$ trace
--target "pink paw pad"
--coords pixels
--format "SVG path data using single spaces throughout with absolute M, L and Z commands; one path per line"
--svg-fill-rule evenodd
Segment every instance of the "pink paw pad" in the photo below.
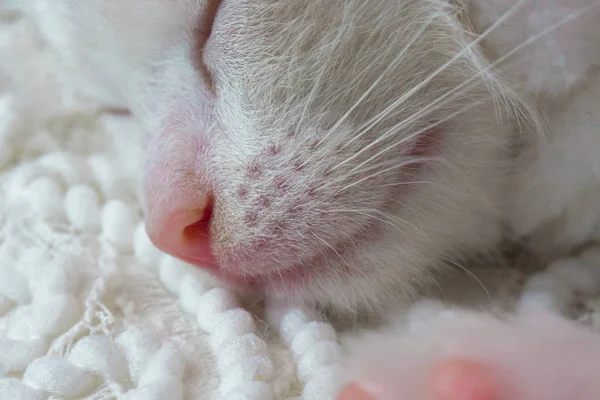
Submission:
M 430 392 L 434 400 L 504 400 L 508 398 L 503 395 L 501 388 L 494 378 L 494 373 L 486 366 L 478 362 L 466 359 L 455 358 L 442 362 L 435 367 L 429 377 Z
M 342 391 L 338 396 L 336 400 L 377 400 L 373 396 L 368 393 L 357 384 L 353 383 L 344 387 Z
M 472 360 L 460 358 L 451 358 L 437 363 L 425 380 L 424 397 L 417 400 L 507 400 L 512 399 L 506 393 L 506 389 L 499 384 L 493 371 L 483 364 Z M 386 399 L 403 400 L 407 399 L 396 397 L 391 387 L 382 383 L 378 385 L 371 382 L 359 384 L 355 382 L 346 385 L 335 400 L 381 400 L 380 395 Z

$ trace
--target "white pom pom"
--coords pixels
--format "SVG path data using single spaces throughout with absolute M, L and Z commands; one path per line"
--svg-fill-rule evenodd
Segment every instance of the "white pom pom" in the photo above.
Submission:
M 18 339 L 36 339 L 50 335 L 54 335 L 65 331 L 78 321 L 81 314 L 80 304 L 75 297 L 69 294 L 51 294 L 47 296 L 41 296 L 35 299 L 33 303 L 17 310 L 9 316 L 9 327 L 7 333 L 9 338 Z
M 244 384 L 240 387 L 234 389 L 226 395 L 224 397 L 225 400 L 273 400 L 273 394 L 269 385 L 263 382 L 249 382 Z
M 267 353 L 267 346 L 264 340 L 259 337 L 254 333 L 250 333 L 240 337 L 233 338 L 228 341 L 223 343 L 218 353 L 219 357 L 218 361 L 224 369 L 228 365 L 237 363 L 242 359 L 249 358 L 253 356 Z
M 74 185 L 89 182 L 91 177 L 91 171 L 89 167 L 82 159 L 78 158 L 67 152 L 60 151 L 46 154 L 41 157 L 37 162 L 47 171 L 54 172 L 62 177 L 67 185 Z
M 71 363 L 82 369 L 90 371 L 104 376 L 111 380 L 121 382 L 128 378 L 128 366 L 125 358 L 112 341 L 106 336 L 93 335 L 82 338 L 73 348 L 68 358 Z
M 570 303 L 572 294 L 571 288 L 558 281 L 550 274 L 543 272 L 532 277 L 525 283 L 521 300 L 521 308 L 525 310 L 530 307 L 541 307 L 548 310 L 561 311 Z
M 179 380 L 169 377 L 165 377 L 153 382 L 149 385 L 140 387 L 136 389 L 131 390 L 119 398 L 122 400 L 179 400 L 183 399 L 183 388 L 181 383 Z
M 196 311 L 197 322 L 201 328 L 207 332 L 212 332 L 219 320 L 219 315 L 224 312 L 239 306 L 237 299 L 233 294 L 222 288 L 217 287 L 209 290 L 201 296 L 200 302 Z
M 22 373 L 30 363 L 37 358 L 45 354 L 49 344 L 44 340 L 20 340 L 0 339 L 0 354 L 2 355 L 0 358 L 0 370 L 9 373 Z
M 67 216 L 69 220 L 76 228 L 86 232 L 99 232 L 101 215 L 100 208 L 97 195 L 93 188 L 87 185 L 78 185 L 70 188 L 65 197 L 65 207 Z
M 10 188 L 9 193 L 19 193 L 24 190 L 35 180 L 45 174 L 45 171 L 38 165 L 34 163 L 25 163 L 19 165 L 11 171 L 10 182 L 8 187 Z
M 285 342 L 290 343 L 295 335 L 302 327 L 310 322 L 310 316 L 304 310 L 297 308 L 293 308 L 286 311 L 280 318 L 280 323 L 278 324 L 280 327 L 280 333 Z M 273 315 L 272 318 L 276 318 Z
M 341 350 L 337 342 L 328 341 L 315 343 L 306 353 L 301 355 L 298 365 L 298 375 L 301 381 L 305 382 L 311 379 L 314 373 L 323 367 L 338 363 L 340 362 L 342 357 Z
M 255 321 L 251 314 L 242 308 L 236 308 L 224 312 L 219 316 L 218 321 L 211 335 L 210 339 L 211 347 L 217 351 L 224 343 L 233 338 L 254 332 L 255 328 Z
M 32 333 L 30 325 L 34 319 L 33 306 L 17 307 L 13 312 L 8 315 L 8 328 L 5 334 L 7 338 L 18 340 L 28 340 L 39 339 L 39 336 L 35 337 Z
M 115 198 L 120 194 L 119 181 L 119 171 L 114 162 L 104 155 L 96 155 L 88 158 L 88 164 L 92 171 L 93 177 L 100 187 L 100 189 L 105 198 Z
M 309 322 L 311 319 L 307 312 L 301 308 L 297 307 L 290 307 L 289 305 L 277 303 L 269 302 L 268 301 L 266 309 L 266 317 L 268 322 L 272 325 L 280 327 L 284 325 L 294 325 L 297 331 L 299 326 Z
M 134 210 L 124 202 L 119 200 L 110 200 L 104 207 L 102 211 L 102 231 L 105 238 L 120 249 L 124 251 L 128 251 L 132 250 L 133 240 L 133 236 L 138 222 Z
M 133 330 L 131 331 L 127 331 L 120 335 L 115 341 L 118 347 L 125 356 L 130 366 L 130 372 L 132 377 L 136 382 L 139 381 L 141 374 L 146 367 L 150 358 L 159 350 L 160 344 L 155 336 L 142 332 Z
M 146 266 L 155 266 L 159 264 L 163 256 L 159 249 L 154 246 L 149 237 L 145 228 L 145 224 L 141 221 L 138 225 L 134 234 L 134 252 L 136 257 L 140 263 Z
M 26 274 L 31 289 L 37 296 L 49 293 L 72 293 L 76 291 L 80 282 L 80 273 L 79 269 L 75 267 L 71 259 L 61 255 L 55 255 L 53 259 L 46 251 L 36 248 L 26 250 L 22 253 L 18 263 L 19 269 Z
M 85 371 L 74 366 L 59 356 L 52 355 L 39 358 L 33 361 L 26 370 L 22 379 L 28 384 L 50 393 L 66 397 L 76 397 L 90 392 L 98 383 L 95 376 Z
M 192 274 L 187 274 L 181 281 L 179 292 L 181 305 L 183 309 L 190 313 L 195 314 L 202 295 L 211 288 L 211 285 L 198 278 Z M 171 285 L 175 284 L 177 280 L 174 280 Z
M 17 254 L 17 262 L 18 268 L 25 277 L 30 280 L 34 279 L 37 277 L 41 270 L 45 269 L 47 264 L 49 264 L 52 260 L 52 256 L 46 249 L 35 247 L 24 249 Z
M 303 400 L 313 400 L 334 399 L 340 388 L 340 384 L 342 375 L 340 366 L 336 365 L 331 367 L 323 368 L 313 374 L 313 379 L 306 383 L 303 390 Z
M 177 380 L 181 379 L 183 375 L 185 367 L 185 362 L 181 354 L 171 342 L 163 345 L 157 353 L 150 359 L 148 364 L 143 373 L 138 386 L 146 386 L 167 376 L 173 377 Z
M 31 329 L 32 336 L 37 337 L 56 334 L 65 331 L 78 321 L 82 311 L 79 301 L 72 294 L 58 294 L 36 299 L 32 305 L 34 312 L 35 318 L 32 322 Z
M 30 279 L 30 286 L 34 291 L 38 295 L 45 291 L 58 294 L 61 293 L 73 293 L 78 289 L 80 281 L 80 271 L 71 264 L 69 260 L 57 258 L 58 259 L 53 260 L 52 264 L 46 265 L 47 270 L 39 274 L 37 281 Z
M 264 381 L 269 382 L 272 380 L 274 373 L 274 367 L 272 361 L 265 355 L 260 356 L 255 356 L 242 360 L 238 364 L 230 365 L 227 370 L 221 370 L 222 379 L 221 386 L 221 390 L 226 393 L 230 391 L 234 388 L 239 387 L 252 381 Z
M 5 379 L 0 379 L 0 400 L 42 400 L 46 398 L 42 392 L 39 392 L 32 388 L 24 384 L 17 379 L 13 378 L 9 378 Z
M 335 330 L 328 324 L 323 322 L 313 321 L 303 326 L 294 338 L 290 346 L 291 349 L 295 354 L 300 355 L 304 354 L 312 347 L 314 343 L 326 341 L 336 341 L 337 337 Z
M 10 264 L 9 260 L 3 260 L 0 263 L 0 275 L 3 279 L 0 279 L 0 294 L 13 301 L 19 303 L 26 303 L 30 301 L 31 297 L 26 277 L 19 273 L 19 272 L 15 266 Z
M 63 201 L 63 196 L 62 191 L 59 185 L 55 180 L 45 177 L 35 179 L 28 187 L 26 194 L 29 204 L 34 212 L 36 212 L 42 219 L 58 219 L 62 218 L 64 214 Z
M 256 344 L 252 347 L 248 346 L 245 348 L 241 348 L 238 346 L 225 346 L 218 350 L 217 368 L 224 374 L 230 373 L 238 366 L 248 362 L 248 360 L 257 359 L 262 359 L 267 357 L 266 343 L 261 338 L 255 337 L 258 339 Z M 268 380 L 273 376 L 270 375 L 262 377 L 262 380 Z
M 235 369 L 239 367 L 238 371 L 243 374 L 247 374 L 248 377 L 252 376 L 251 380 L 264 381 L 269 382 L 273 379 L 274 373 L 274 367 L 273 363 L 265 353 L 264 355 L 259 355 L 253 356 L 243 361 L 232 371 L 228 372 L 229 373 L 233 372 L 235 375 Z
M 191 266 L 183 261 L 171 256 L 165 256 L 162 260 L 159 269 L 159 275 L 161 280 L 167 289 L 172 293 L 178 293 L 182 282 L 185 276 L 189 273 L 192 268 Z

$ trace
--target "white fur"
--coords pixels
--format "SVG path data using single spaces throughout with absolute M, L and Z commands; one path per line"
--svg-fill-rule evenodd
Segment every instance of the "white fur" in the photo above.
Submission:
M 351 381 L 359 380 L 378 390 L 377 400 L 408 399 L 418 400 L 431 399 L 431 384 L 428 380 L 435 367 L 447 360 L 458 358 L 476 362 L 490 369 L 492 376 L 506 396 L 497 398 L 516 400 L 567 400 L 571 399 L 592 400 L 600 397 L 600 386 L 592 371 L 598 369 L 600 336 L 562 317 L 545 311 L 519 314 L 501 320 L 485 313 L 471 313 L 459 310 L 447 310 L 432 317 L 416 330 L 399 329 L 371 334 L 352 346 L 354 352 L 350 358 L 347 379 Z
M 493 398 L 524 400 L 563 400 L 572 399 L 591 400 L 597 398 L 600 392 L 600 386 L 591 371 L 595 371 L 600 360 L 597 353 L 600 336 L 582 323 L 586 320 L 578 317 L 579 325 L 564 317 L 569 314 L 575 316 L 574 305 L 581 299 L 599 294 L 600 249 L 593 246 L 576 256 L 557 260 L 549 265 L 548 269 L 532 276 L 525 284 L 513 315 L 493 315 L 489 312 L 471 312 L 434 301 L 422 301 L 409 310 L 396 309 L 387 324 L 376 332 L 367 331 L 346 337 L 345 344 L 348 351 L 346 376 L 344 382 L 359 382 L 363 385 L 369 385 L 378 391 L 377 400 L 408 398 L 415 400 L 431 398 L 432 383 L 428 378 L 440 364 L 457 358 L 477 363 L 485 368 L 502 393 Z
M 151 232 L 158 215 L 178 199 L 194 206 L 202 203 L 208 189 L 215 192 L 216 202 L 212 230 L 214 250 L 225 271 L 254 276 L 268 275 L 272 282 L 261 289 L 271 296 L 285 296 L 353 309 L 363 304 L 377 311 L 382 303 L 396 300 L 416 285 L 429 282 L 433 271 L 474 253 L 492 251 L 502 238 L 503 228 L 511 223 L 518 235 L 530 235 L 581 205 L 573 193 L 588 193 L 584 202 L 592 208 L 588 222 L 597 218 L 597 169 L 593 170 L 595 141 L 593 127 L 574 138 L 571 131 L 544 132 L 547 142 L 533 129 L 519 123 L 528 118 L 538 130 L 548 96 L 566 99 L 575 84 L 585 80 L 591 66 L 600 60 L 598 8 L 588 10 L 582 18 L 549 33 L 494 68 L 485 67 L 528 39 L 581 7 L 593 6 L 594 0 L 531 0 L 476 44 L 473 33 L 482 33 L 516 4 L 513 0 L 473 0 L 462 6 L 434 0 L 306 0 L 300 1 L 224 0 L 202 53 L 195 34 L 208 3 L 202 0 L 88 0 L 19 0 L 21 5 L 39 18 L 49 40 L 63 52 L 66 62 L 79 72 L 99 82 L 98 98 L 132 109 L 147 125 L 146 208 Z M 407 184 L 396 168 L 408 161 L 412 135 L 440 119 L 445 137 L 442 150 L 413 181 L 428 182 Z M 278 276 L 299 263 L 314 274 L 300 285 L 289 283 Z M 554 241 L 574 246 L 587 239 L 592 229 L 575 227 Z M 331 247 L 350 238 L 344 254 L 320 256 Z M 364 236 L 355 244 L 352 236 L 377 223 L 380 234 Z M 572 162 L 552 165 L 549 149 L 571 157 Z M 419 86 L 420 90 L 389 111 L 385 108 Z M 435 101 L 455 89 L 458 96 L 440 104 Z M 381 113 L 383 117 L 367 132 L 361 129 Z M 578 177 L 574 184 L 558 177 Z M 297 214 L 289 214 L 293 205 L 299 205 Z M 460 85 L 470 78 L 473 83 L 466 88 Z M 280 180 L 285 180 L 284 190 L 277 189 Z M 568 96 L 586 96 L 581 90 Z

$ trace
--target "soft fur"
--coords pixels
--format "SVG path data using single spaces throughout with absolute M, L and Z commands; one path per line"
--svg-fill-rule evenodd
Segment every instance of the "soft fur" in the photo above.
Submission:
M 66 64 L 98 83 L 96 96 L 109 104 L 128 108 L 145 122 L 148 130 L 145 193 L 148 228 L 160 247 L 161 237 L 182 235 L 164 222 L 173 210 L 202 208 L 209 194 L 216 198 L 211 228 L 213 250 L 223 272 L 254 278 L 261 293 L 329 304 L 346 309 L 365 307 L 376 310 L 430 279 L 434 271 L 471 254 L 495 249 L 512 220 L 516 233 L 528 236 L 566 212 L 576 198 L 571 185 L 546 178 L 563 176 L 564 168 L 577 168 L 578 193 L 591 193 L 590 207 L 596 207 L 597 170 L 592 169 L 593 160 L 582 155 L 571 165 L 544 162 L 548 144 L 570 154 L 578 153 L 582 141 L 570 139 L 571 132 L 544 132 L 543 113 L 548 97 L 564 98 L 574 85 L 585 80 L 593 64 L 599 62 L 599 10 L 595 0 L 474 0 L 463 4 L 438 0 L 304 0 L 300 1 L 226 0 L 220 4 L 208 41 L 206 17 L 215 5 L 201 0 L 89 0 L 18 0 L 18 5 L 35 12 L 51 41 L 63 52 Z M 410 150 L 425 132 L 434 136 L 435 151 L 420 157 Z M 522 51 L 512 54 L 510 50 L 547 28 L 553 28 Z M 587 10 L 559 29 L 553 24 L 587 6 Z M 539 199 L 556 199 L 550 208 Z
M 415 318 L 421 322 L 410 330 L 402 329 L 382 333 L 374 333 L 360 341 L 360 346 L 353 346 L 355 353 L 349 364 L 349 379 L 360 379 L 372 391 L 377 394 L 377 400 L 483 399 L 512 400 L 592 400 L 600 397 L 600 385 L 595 377 L 600 361 L 600 335 L 580 327 L 560 316 L 538 310 L 534 313 L 526 312 L 502 320 L 483 313 L 471 313 L 455 310 L 444 310 L 440 314 L 425 319 Z M 462 396 L 434 397 L 430 379 L 437 367 L 446 361 L 454 359 L 468 360 L 484 368 L 492 380 L 489 397 Z M 473 376 L 464 379 L 478 379 Z
M 600 78 L 594 67 L 600 64 L 600 10 L 598 0 L 471 0 L 466 2 L 438 0 L 223 0 L 212 25 L 207 22 L 216 4 L 199 0 L 0 0 L 0 5 L 15 4 L 37 17 L 47 38 L 61 51 L 66 67 L 81 78 L 100 105 L 126 108 L 146 124 L 145 199 L 148 229 L 159 246 L 176 253 L 165 238 L 183 238 L 182 227 L 168 223 L 173 212 L 201 209 L 215 196 L 211 228 L 212 245 L 222 273 L 255 279 L 261 294 L 329 305 L 344 310 L 382 312 L 384 304 L 402 302 L 404 294 L 434 279 L 434 274 L 475 254 L 495 251 L 502 238 L 520 239 L 540 257 L 550 260 L 598 238 L 600 210 L 598 108 L 583 109 L 600 96 Z M 441 347 L 485 355 L 490 364 L 518 372 L 506 378 L 522 391 L 520 398 L 530 400 L 546 390 L 573 388 L 553 363 L 574 356 L 572 344 L 596 347 L 596 340 L 553 318 L 543 319 L 539 327 L 525 318 L 504 324 L 481 315 L 469 326 L 446 321 L 404 347 L 398 335 L 385 340 L 367 336 L 366 354 L 395 364 L 378 364 L 395 373 L 390 382 L 422 378 Z M 550 360 L 533 378 L 539 387 L 521 380 L 538 365 L 527 365 L 535 356 Z M 597 360 L 577 359 L 589 370 Z M 503 351 L 508 345 L 523 349 L 518 354 Z M 411 365 L 395 362 L 408 353 Z M 598 396 L 597 386 L 591 386 L 592 399 Z M 424 143 L 433 149 L 415 150 Z M 491 337 L 496 347 L 486 347 Z

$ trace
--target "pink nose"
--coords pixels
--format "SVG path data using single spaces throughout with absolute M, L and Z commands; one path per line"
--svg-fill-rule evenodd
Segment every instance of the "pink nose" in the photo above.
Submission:
M 147 219 L 147 230 L 153 243 L 164 252 L 198 266 L 202 266 L 213 270 L 218 268 L 217 261 L 211 249 L 210 229 L 214 200 L 213 194 L 206 194 L 201 202 L 196 198 L 194 203 L 201 206 L 190 207 L 190 203 L 183 198 L 173 199 L 169 202 L 167 207 L 159 207 L 156 212 Z

